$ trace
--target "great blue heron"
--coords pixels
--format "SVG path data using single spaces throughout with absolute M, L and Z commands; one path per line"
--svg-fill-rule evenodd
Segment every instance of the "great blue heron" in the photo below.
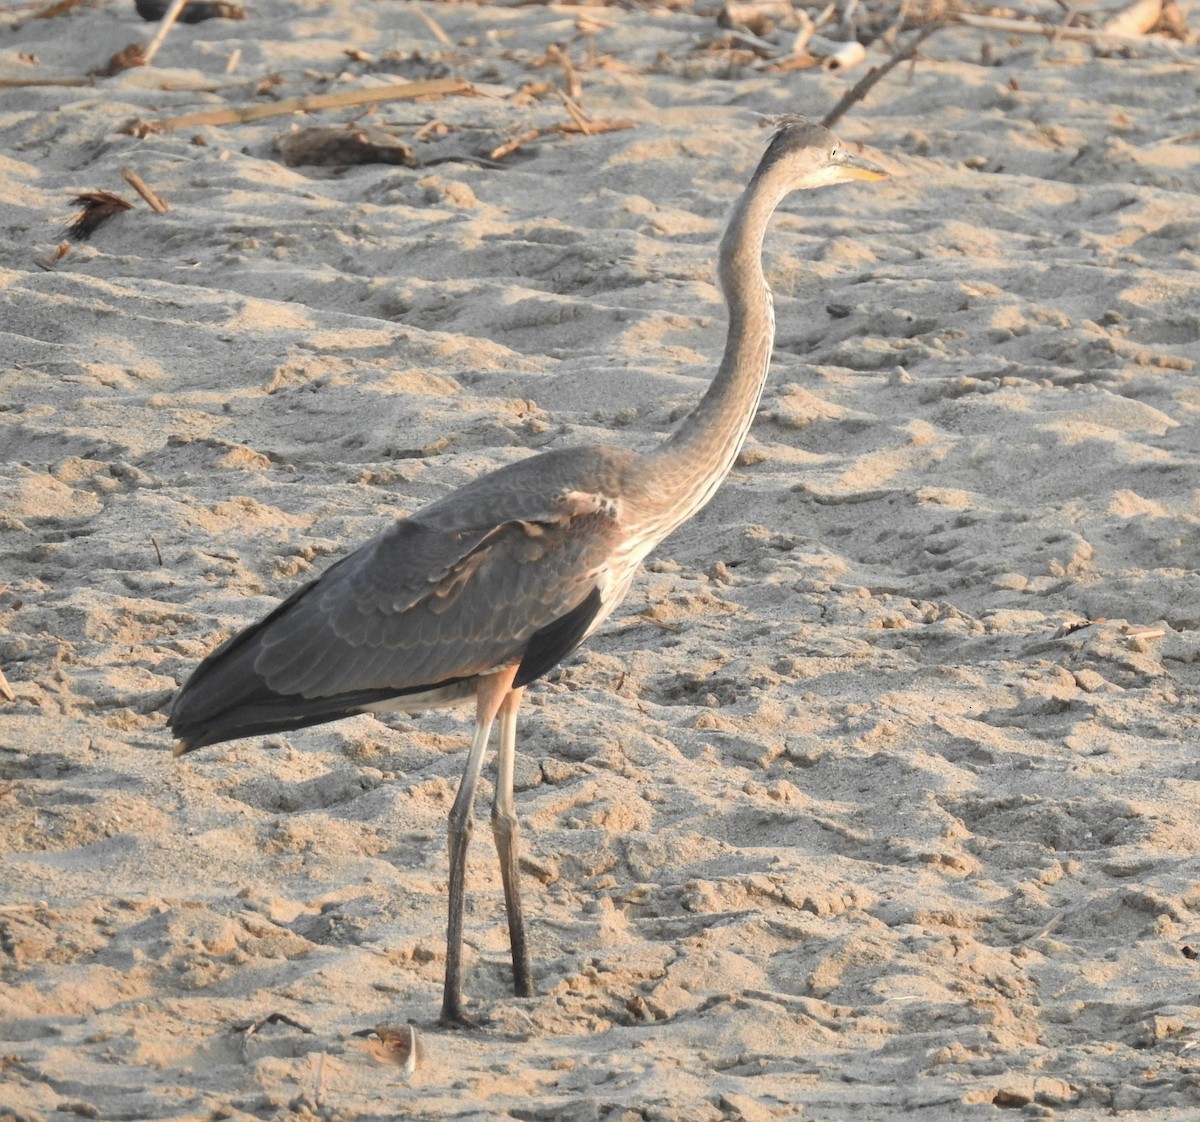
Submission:
M 767 375 L 774 338 L 774 310 L 760 260 L 766 227 L 776 207 L 789 192 L 855 179 L 880 180 L 887 173 L 845 150 L 828 130 L 792 117 L 776 133 L 732 214 L 719 251 L 719 279 L 729 310 L 728 336 L 720 367 L 703 399 L 672 436 L 645 454 L 602 446 L 562 448 L 531 457 L 487 474 L 390 526 L 203 659 L 176 699 L 168 722 L 178 738 L 175 754 L 240 737 L 293 730 L 363 712 L 410 711 L 475 699 L 474 739 L 449 820 L 449 917 L 442 1022 L 470 1025 L 462 1005 L 461 964 L 466 855 L 472 830 L 474 794 L 493 724 L 499 718 L 500 732 L 492 822 L 504 885 L 516 995 L 533 996 L 519 888 L 518 825 L 512 802 L 517 713 L 525 688 L 572 653 L 622 601 L 641 561 L 667 536 L 710 500 L 735 460 L 752 421 Z

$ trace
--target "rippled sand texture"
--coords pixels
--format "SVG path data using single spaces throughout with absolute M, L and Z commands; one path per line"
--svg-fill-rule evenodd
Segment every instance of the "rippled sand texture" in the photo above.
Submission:
M 530 692 L 517 769 L 538 996 L 512 998 L 501 885 L 486 825 L 471 849 L 466 991 L 489 1027 L 474 1036 L 438 1031 L 446 874 L 444 826 L 469 730 L 466 711 L 344 723 L 171 759 L 164 709 L 199 657 L 390 519 L 528 451 L 598 440 L 645 448 L 694 402 L 714 368 L 725 326 L 712 266 L 723 218 L 765 144 L 757 113 L 825 113 L 859 74 L 761 73 L 696 49 L 717 30 L 713 10 L 426 5 L 458 48 L 446 49 L 409 4 L 252 0 L 248 20 L 176 27 L 154 66 L 85 87 L 16 88 L 0 92 L 0 660 L 16 698 L 0 706 L 0 1105 L 24 1119 L 392 1119 L 958 1119 L 1023 1105 L 1025 1115 L 1190 1120 L 1200 1109 L 1199 533 L 1200 165 L 1195 47 L 1101 57 L 1088 45 L 946 29 L 850 112 L 838 132 L 893 169 L 893 181 L 793 197 L 767 238 L 779 333 L 772 376 L 742 461 L 709 508 L 659 549 L 623 607 L 581 653 Z M 563 74 L 534 62 L 564 43 L 582 76 L 584 112 L 635 127 L 592 137 L 543 137 L 493 169 L 459 161 L 423 167 L 286 168 L 272 143 L 294 125 L 349 120 L 358 110 L 130 137 L 122 123 L 386 79 L 461 76 L 501 95 Z M 117 0 L 46 21 L 0 23 L 0 75 L 80 74 L 151 31 Z M 440 118 L 452 131 L 413 146 L 423 160 L 490 150 L 507 138 L 570 119 L 555 95 L 382 103 L 367 121 L 407 130 Z M 163 217 L 138 204 L 52 263 L 77 190 L 119 191 L 128 164 L 171 203 Z M 413 1078 L 371 1057 L 358 1031 L 412 1019 L 426 1048 Z

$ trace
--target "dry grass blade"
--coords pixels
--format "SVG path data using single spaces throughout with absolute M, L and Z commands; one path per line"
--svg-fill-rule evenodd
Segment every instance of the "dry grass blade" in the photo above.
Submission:
M 944 22 L 940 20 L 928 25 L 915 35 L 894 57 L 878 67 L 874 67 L 849 90 L 832 110 L 822 119 L 821 124 L 827 128 L 832 128 L 856 102 L 862 100 L 871 89 L 895 67 L 914 57 L 918 49 L 927 39 L 944 26 Z
M 139 135 L 209 125 L 241 124 L 270 117 L 400 99 L 411 99 L 472 93 L 472 85 L 462 79 L 447 78 L 364 89 L 305 96 L 264 105 L 250 105 L 234 108 L 203 111 L 161 120 L 135 123 L 125 129 Z
M 86 240 L 105 222 L 115 214 L 132 209 L 132 204 L 119 196 L 105 191 L 90 191 L 81 193 L 72 199 L 72 203 L 83 208 L 69 223 L 67 231 L 68 237 L 77 241 Z

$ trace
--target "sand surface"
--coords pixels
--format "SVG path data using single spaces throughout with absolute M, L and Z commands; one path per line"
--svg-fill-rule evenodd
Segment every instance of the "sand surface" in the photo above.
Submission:
M 722 348 L 725 318 L 712 270 L 723 219 L 764 147 L 761 113 L 826 113 L 861 72 L 762 72 L 717 49 L 715 8 L 426 5 L 453 46 L 403 2 L 251 0 L 248 20 L 175 27 L 154 65 L 86 86 L 0 89 L 0 662 L 16 700 L 0 703 L 0 1117 L 123 1119 L 886 1120 L 1125 1115 L 1157 1121 L 1200 1118 L 1200 154 L 1196 47 L 1098 53 L 1091 45 L 948 28 L 851 110 L 837 131 L 895 178 L 791 198 L 767 237 L 779 332 L 770 383 L 741 461 L 710 507 L 657 550 L 623 606 L 581 652 L 529 692 L 517 774 L 537 997 L 512 998 L 502 893 L 484 805 L 470 857 L 466 991 L 486 1027 L 474 1035 L 438 1030 L 446 900 L 444 826 L 470 731 L 466 710 L 349 722 L 172 757 L 163 716 L 175 689 L 209 649 L 389 520 L 532 450 L 594 441 L 647 448 L 698 398 Z M 354 119 L 399 130 L 423 162 L 488 152 L 507 139 L 569 121 L 554 43 L 574 60 L 584 113 L 634 127 L 592 136 L 544 135 L 494 168 L 454 159 L 428 166 L 286 167 L 275 145 L 290 129 Z M 40 22 L 0 15 L 0 77 L 78 76 L 154 30 L 116 0 Z M 127 121 L 449 75 L 490 93 L 131 137 Z M 136 204 L 54 262 L 78 190 L 115 190 Z M 374 1058 L 359 1031 L 412 1020 L 424 1049 L 414 1074 Z M 120 178 L 129 165 L 171 204 L 156 216 Z

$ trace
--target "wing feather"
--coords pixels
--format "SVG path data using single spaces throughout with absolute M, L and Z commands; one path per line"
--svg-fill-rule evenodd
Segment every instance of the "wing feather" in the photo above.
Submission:
M 485 672 L 520 659 L 531 637 L 580 605 L 593 589 L 606 583 L 605 566 L 622 535 L 614 504 L 604 496 L 575 491 L 532 512 L 483 525 L 444 527 L 437 508 L 397 522 L 336 565 L 260 635 L 252 667 L 274 692 L 312 698 L 380 688 L 404 689 Z
M 633 454 L 605 448 L 575 449 L 539 455 L 494 472 L 392 525 L 283 601 L 272 613 L 228 640 L 203 660 L 176 698 L 170 719 L 184 749 L 240 736 L 303 727 L 352 713 L 402 695 L 438 689 L 518 662 L 523 685 L 564 658 L 622 597 L 631 573 L 609 571 L 614 554 L 622 554 L 629 530 L 621 524 L 619 497 L 637 458 Z

